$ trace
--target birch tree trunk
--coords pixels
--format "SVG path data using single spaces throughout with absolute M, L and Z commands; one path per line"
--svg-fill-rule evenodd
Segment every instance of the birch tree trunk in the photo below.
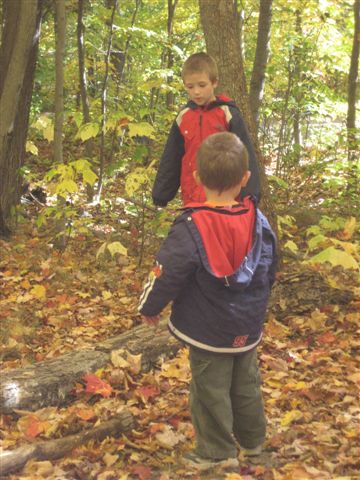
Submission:
M 26 138 L 27 134 L 30 107 L 40 32 L 42 1 L 36 0 L 28 0 L 24 2 L 20 0 L 3 0 L 3 25 L 0 52 L 0 235 L 10 235 L 9 224 L 12 210 L 19 203 L 21 179 L 19 172 L 24 163 Z

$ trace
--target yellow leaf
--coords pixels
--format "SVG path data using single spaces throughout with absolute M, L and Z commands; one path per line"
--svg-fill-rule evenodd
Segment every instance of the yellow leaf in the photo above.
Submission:
M 35 144 L 31 141 L 27 141 L 26 144 L 26 152 L 29 152 L 33 154 L 34 155 L 38 155 L 38 149 Z
M 155 138 L 154 133 L 155 131 L 151 124 L 150 124 L 146 122 L 140 122 L 138 123 L 129 123 L 128 125 L 129 131 L 129 135 L 130 137 L 139 136 L 146 136 L 150 138 Z
M 135 375 L 140 373 L 141 369 L 141 362 L 142 354 L 134 355 L 133 355 L 127 351 L 126 352 L 126 359 L 129 363 L 130 365 L 129 369 L 131 373 L 135 374 Z
M 45 139 L 49 142 L 53 141 L 54 137 L 54 127 L 51 125 L 49 125 L 49 126 L 43 129 L 43 135 Z
M 112 293 L 109 291 L 104 290 L 103 292 L 102 290 L 102 297 L 105 299 L 103 300 L 107 300 L 111 298 L 112 297 Z
M 46 290 L 44 286 L 42 285 L 36 285 L 31 289 L 30 293 L 33 297 L 39 299 L 39 300 L 42 299 L 46 298 Z
M 118 349 L 120 350 L 113 350 L 111 353 L 111 361 L 114 366 L 120 368 L 127 368 L 131 365 L 129 363 L 124 357 L 126 354 L 124 350 L 122 349 Z
M 298 251 L 298 247 L 297 246 L 293 241 L 289 240 L 285 243 L 284 248 L 285 248 L 289 250 L 294 253 L 296 253 Z
M 121 255 L 127 256 L 127 250 L 119 241 L 115 241 L 108 244 L 107 247 L 112 257 L 117 253 Z
M 334 266 L 342 266 L 345 268 L 354 269 L 358 269 L 359 265 L 353 256 L 332 246 L 333 247 L 329 247 L 318 254 L 310 258 L 307 262 L 312 263 L 323 263 L 328 262 Z
M 285 389 L 292 390 L 302 390 L 306 388 L 307 386 L 307 385 L 304 381 L 301 381 L 296 383 L 289 382 L 291 383 L 286 384 Z
M 286 413 L 281 420 L 281 426 L 285 427 L 286 426 L 297 420 L 298 420 L 303 417 L 303 415 L 301 411 L 297 410 L 293 410 Z
M 240 475 L 236 473 L 228 473 L 227 475 L 226 473 L 225 480 L 243 480 L 243 476 Z
M 109 453 L 105 453 L 104 457 L 103 455 L 103 460 L 106 466 L 109 467 L 113 465 L 119 458 L 117 455 L 112 455 Z
M 340 234 L 340 237 L 344 240 L 348 240 L 353 236 L 356 226 L 356 218 L 354 217 L 350 217 L 346 222 L 343 230 Z

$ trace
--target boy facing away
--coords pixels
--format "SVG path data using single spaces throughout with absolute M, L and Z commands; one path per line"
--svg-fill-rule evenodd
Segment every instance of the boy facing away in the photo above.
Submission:
M 211 134 L 227 131 L 235 133 L 245 145 L 249 156 L 249 168 L 251 175 L 248 186 L 242 189 L 242 198 L 251 191 L 259 200 L 259 176 L 254 148 L 241 115 L 234 102 L 224 95 L 215 96 L 214 92 L 218 84 L 218 72 L 216 64 L 212 57 L 203 52 L 191 55 L 185 62 L 182 71 L 182 77 L 185 88 L 189 96 L 189 101 L 179 114 L 173 124 L 162 156 L 152 192 L 154 205 L 164 206 L 175 197 L 180 185 L 183 205 L 193 202 L 205 202 L 205 193 L 201 184 L 197 184 L 194 178 L 193 173 L 196 168 L 196 153 L 201 143 Z
M 168 326 L 174 336 L 189 346 L 192 378 L 190 388 L 190 406 L 197 444 L 196 449 L 185 456 L 184 463 L 204 470 L 215 466 L 238 467 L 236 439 L 247 455 L 259 455 L 265 436 L 265 420 L 255 346 L 261 341 L 263 324 L 271 287 L 275 277 L 275 237 L 267 220 L 256 206 L 256 200 L 248 195 L 239 204 L 236 200 L 249 179 L 247 150 L 235 134 L 225 132 L 209 136 L 200 147 L 197 157 L 197 170 L 194 175 L 197 182 L 203 186 L 207 201 L 189 204 L 175 221 L 156 258 L 157 263 L 141 296 L 139 310 L 148 324 L 157 325 L 162 308 L 172 301 L 172 311 Z

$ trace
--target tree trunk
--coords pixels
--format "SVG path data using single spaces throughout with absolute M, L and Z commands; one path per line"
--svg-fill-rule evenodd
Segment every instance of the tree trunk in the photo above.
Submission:
M 5 413 L 10 413 L 15 409 L 29 410 L 34 411 L 49 405 L 64 405 L 73 399 L 73 390 L 76 385 L 86 373 L 93 372 L 107 365 L 110 361 L 111 351 L 125 348 L 133 355 L 141 354 L 141 367 L 143 371 L 148 371 L 161 356 L 173 356 L 181 346 L 168 332 L 164 323 L 157 329 L 142 325 L 102 343 L 93 348 L 76 351 L 54 359 L 42 361 L 23 369 L 14 369 L 2 372 L 0 392 L 0 412 Z
M 0 235 L 6 235 L 10 234 L 9 223 L 12 211 L 19 201 L 21 180 L 19 172 L 24 163 L 26 138 L 27 134 L 30 107 L 40 31 L 42 7 L 42 0 L 29 0 L 25 2 L 18 0 L 3 0 L 3 26 L 0 51 Z
M 219 82 L 221 90 L 233 98 L 239 107 L 246 123 L 253 141 L 258 161 L 262 191 L 262 208 L 266 214 L 275 232 L 277 231 L 277 226 L 275 210 L 271 201 L 269 187 L 264 168 L 264 162 L 257 137 L 256 126 L 250 107 L 246 84 L 245 74 L 242 56 L 240 51 L 238 18 L 235 3 L 228 0 L 199 0 L 201 21 L 204 32 L 206 45 L 208 53 L 214 58 L 217 63 L 219 71 Z
M 96 197 L 98 202 L 100 199 L 102 188 L 105 164 L 105 131 L 107 108 L 107 94 L 109 71 L 110 58 L 112 46 L 114 26 L 114 19 L 118 4 L 118 0 L 114 0 L 112 13 L 110 21 L 110 25 L 108 43 L 107 51 L 105 57 L 105 72 L 102 89 L 101 96 L 101 133 L 100 156 L 100 166 L 99 177 Z
M 295 16 L 295 25 L 296 39 L 294 47 L 294 93 L 295 103 L 293 121 L 293 161 L 295 165 L 299 164 L 302 145 L 301 126 L 301 114 L 303 97 L 302 88 L 302 53 L 301 49 L 303 42 L 302 13 L 300 9 L 296 9 Z
M 167 50 L 167 67 L 169 71 L 172 68 L 174 63 L 174 58 L 173 51 L 171 47 L 172 43 L 173 29 L 174 15 L 178 0 L 168 0 L 168 10 L 167 27 L 167 31 L 169 46 Z M 173 92 L 167 92 L 166 99 L 167 106 L 169 109 L 173 107 L 174 103 L 174 96 Z M 171 83 L 172 79 L 172 75 L 168 75 L 167 80 L 167 84 Z
M 354 8 L 354 18 L 355 22 L 354 29 L 354 34 L 351 61 L 348 79 L 348 101 L 347 124 L 348 146 L 348 159 L 355 162 L 358 152 L 358 137 L 356 134 L 356 91 L 358 74 L 359 62 L 360 40 L 360 0 L 355 0 L 353 10 Z
M 79 68 L 79 77 L 80 93 L 84 123 L 90 123 L 91 121 L 89 104 L 87 92 L 87 85 L 85 65 L 84 29 L 83 17 L 84 9 L 84 0 L 78 0 L 77 33 L 78 60 Z M 91 137 L 85 141 L 85 155 L 89 162 L 92 162 L 93 150 L 93 139 Z M 94 192 L 92 185 L 86 184 L 88 202 L 92 201 Z
M 64 66 L 65 50 L 66 28 L 66 20 L 65 3 L 61 0 L 55 0 L 55 26 L 56 48 L 56 70 L 55 93 L 55 114 L 54 137 L 54 158 L 56 164 L 63 163 L 63 143 L 62 139 L 63 133 L 64 109 Z
M 259 109 L 263 98 L 265 81 L 265 73 L 269 55 L 270 47 L 270 35 L 272 15 L 272 0 L 260 0 L 260 7 L 256 50 L 250 85 L 250 104 L 253 116 L 257 125 L 258 125 L 259 115 Z
M 61 458 L 76 448 L 87 443 L 91 440 L 100 442 L 107 437 L 118 437 L 133 428 L 135 423 L 132 414 L 124 409 L 118 416 L 97 426 L 83 431 L 76 434 L 57 439 L 38 442 L 20 447 L 13 450 L 3 450 L 0 454 L 1 475 L 6 475 L 20 469 L 30 460 L 53 460 Z

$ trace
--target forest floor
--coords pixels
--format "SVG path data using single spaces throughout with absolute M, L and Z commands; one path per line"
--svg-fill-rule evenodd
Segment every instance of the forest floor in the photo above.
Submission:
M 136 428 L 118 438 L 109 437 L 101 442 L 92 441 L 76 447 L 70 455 L 58 460 L 29 460 L 23 469 L 0 478 L 11 480 L 67 479 L 72 480 L 170 480 L 184 479 L 269 480 L 352 480 L 360 478 L 359 425 L 360 409 L 358 401 L 360 381 L 358 348 L 360 343 L 359 328 L 359 301 L 353 300 L 346 304 L 313 305 L 313 310 L 297 316 L 289 310 L 280 321 L 271 315 L 266 324 L 264 339 L 259 351 L 268 428 L 265 452 L 256 463 L 241 458 L 239 470 L 229 472 L 213 471 L 203 474 L 182 466 L 180 457 L 194 446 L 194 434 L 189 415 L 188 394 L 190 374 L 186 349 L 181 349 L 175 358 L 161 361 L 151 372 L 140 374 L 131 364 L 121 368 L 111 363 L 96 373 L 104 389 L 88 393 L 84 382 L 79 382 L 75 402 L 65 407 L 50 406 L 34 412 L 18 411 L 0 417 L 0 445 L 4 451 L 77 433 L 109 419 L 126 407 L 136 419 Z M 36 227 L 37 203 L 24 206 L 24 216 L 11 240 L 0 240 L 0 285 L 1 357 L 2 371 L 23 367 L 93 345 L 138 325 L 141 321 L 136 309 L 143 282 L 150 268 L 160 240 L 148 231 L 144 242 L 138 213 L 125 212 L 126 201 L 105 204 L 105 208 L 91 207 L 88 228 L 71 237 L 62 251 L 54 250 L 49 227 Z M 316 268 L 333 287 L 350 291 L 354 298 L 359 297 L 360 287 L 353 269 L 315 265 L 301 268 Z M 291 237 L 300 247 L 300 251 L 284 257 L 283 272 L 300 267 L 306 243 L 304 231 L 294 223 Z M 109 236 L 127 246 L 128 256 L 96 255 Z M 150 209 L 146 212 L 145 231 L 155 213 Z M 118 195 L 114 181 L 107 195 Z M 351 234 L 348 242 L 355 242 Z

